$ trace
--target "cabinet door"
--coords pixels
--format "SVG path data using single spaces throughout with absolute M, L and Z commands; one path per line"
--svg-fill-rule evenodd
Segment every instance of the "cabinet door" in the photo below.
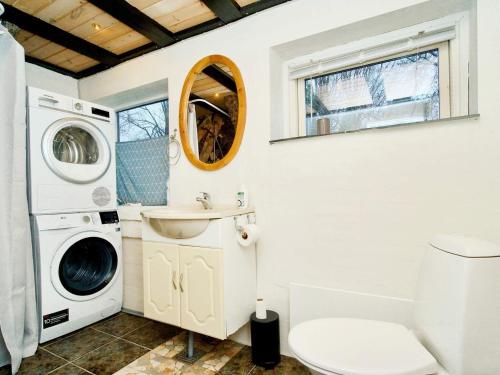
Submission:
M 180 297 L 178 281 L 179 269 L 179 257 L 178 246 L 159 243 L 147 242 L 143 242 L 143 264 L 144 286 L 144 315 L 149 318 L 173 325 L 180 326 Z
M 181 326 L 186 329 L 221 339 L 225 339 L 225 323 L 223 311 L 223 264 L 222 251 L 217 249 L 200 248 L 184 246 L 179 246 L 180 260 L 181 314 Z

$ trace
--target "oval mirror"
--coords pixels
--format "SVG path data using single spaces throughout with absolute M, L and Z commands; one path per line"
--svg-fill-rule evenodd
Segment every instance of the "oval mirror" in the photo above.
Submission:
M 216 170 L 225 166 L 234 158 L 240 146 L 244 131 L 246 114 L 246 98 L 244 85 L 239 69 L 229 58 L 219 55 L 212 55 L 204 58 L 194 65 L 188 74 L 183 87 L 180 104 L 179 123 L 181 140 L 184 152 L 192 164 L 203 170 Z

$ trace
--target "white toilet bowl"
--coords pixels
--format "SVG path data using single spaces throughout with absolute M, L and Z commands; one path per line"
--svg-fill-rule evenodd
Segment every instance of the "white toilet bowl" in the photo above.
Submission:
M 434 358 L 417 339 L 412 332 L 402 325 L 378 321 L 343 318 L 328 318 L 303 322 L 292 329 L 289 335 L 289 345 L 298 360 L 308 367 L 312 374 L 345 375 L 426 375 L 438 373 L 438 364 Z
M 334 318 L 307 321 L 294 327 L 289 336 L 290 347 L 299 360 L 317 373 L 341 375 L 422 375 L 450 373 L 454 375 L 500 375 L 500 357 L 497 352 L 500 347 L 500 326 L 497 321 L 500 308 L 500 284 L 497 279 L 500 272 L 500 246 L 481 240 L 455 235 L 438 235 L 432 241 L 422 264 L 415 304 L 415 328 L 426 348 L 417 339 L 410 330 L 398 324 L 369 320 Z M 426 349 L 430 349 L 436 360 Z M 437 360 L 443 367 L 438 366 Z

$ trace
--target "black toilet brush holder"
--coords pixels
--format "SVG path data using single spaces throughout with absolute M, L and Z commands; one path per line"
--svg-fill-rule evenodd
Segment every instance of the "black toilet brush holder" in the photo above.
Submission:
M 272 369 L 281 362 L 280 349 L 279 318 L 278 313 L 270 310 L 266 310 L 267 314 L 265 319 L 260 319 L 256 317 L 256 313 L 251 314 L 250 318 L 251 326 L 251 339 L 252 361 L 255 365 L 263 367 L 266 369 Z

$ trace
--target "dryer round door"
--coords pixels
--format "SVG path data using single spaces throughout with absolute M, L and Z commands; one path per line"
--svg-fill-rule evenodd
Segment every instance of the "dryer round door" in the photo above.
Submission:
M 121 253 L 119 245 L 110 237 L 98 232 L 84 232 L 70 238 L 56 251 L 51 264 L 51 281 L 57 292 L 66 298 L 77 301 L 91 300 L 104 293 L 114 284 L 121 272 Z
M 96 180 L 105 174 L 109 167 L 111 160 L 111 154 L 110 147 L 106 138 L 102 132 L 93 124 L 85 120 L 77 118 L 67 118 L 56 121 L 48 127 L 43 136 L 42 143 L 42 153 L 45 161 L 50 169 L 61 178 L 67 181 L 75 183 L 88 183 Z

